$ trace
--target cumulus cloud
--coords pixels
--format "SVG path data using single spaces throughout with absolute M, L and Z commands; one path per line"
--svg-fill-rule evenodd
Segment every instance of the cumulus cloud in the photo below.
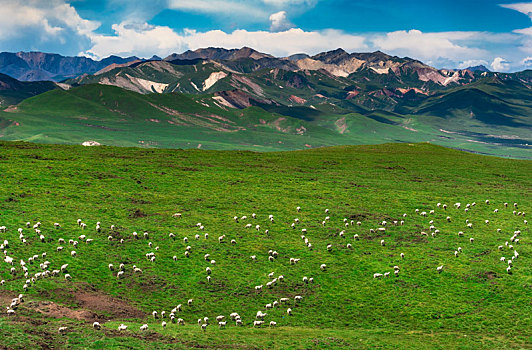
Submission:
M 270 25 L 270 31 L 275 32 L 283 31 L 289 29 L 293 27 L 293 24 L 288 20 L 286 11 L 280 11 L 271 15 L 270 15 L 269 19 L 271 24 Z
M 101 35 L 93 34 L 90 36 L 92 43 L 92 47 L 88 50 L 80 54 L 92 57 L 99 59 L 111 55 L 127 56 L 136 55 L 142 57 L 150 57 L 155 54 L 160 55 L 166 55 L 171 51 L 180 51 L 185 47 L 183 37 L 174 32 L 171 28 L 164 26 L 154 26 L 146 23 L 140 24 L 134 24 L 122 23 L 111 26 L 115 35 Z
M 101 26 L 97 21 L 91 21 L 81 18 L 74 7 L 61 0 L 40 1 L 36 0 L 0 0 L 0 35 L 1 39 L 21 37 L 26 36 L 30 30 L 32 35 L 39 33 L 40 40 L 57 39 L 67 32 L 74 32 L 79 35 L 86 35 Z
M 508 62 L 505 58 L 501 57 L 496 57 L 490 65 L 493 71 L 500 72 L 508 70 L 509 66 L 510 66 L 510 62 Z
M 530 56 L 525 58 L 520 62 L 523 66 L 527 67 L 531 67 L 532 65 L 532 57 L 531 58 Z
M 93 46 L 82 54 L 98 58 L 105 57 L 112 54 L 118 54 L 122 56 L 136 55 L 146 57 L 156 54 L 161 56 L 165 56 L 173 52 L 181 52 L 188 49 L 192 50 L 207 47 L 240 48 L 244 46 L 248 46 L 263 52 L 269 53 L 279 56 L 286 56 L 297 53 L 304 52 L 311 54 L 340 47 L 350 51 L 356 51 L 367 50 L 364 37 L 345 33 L 335 30 L 313 31 L 306 31 L 296 28 L 278 32 L 237 30 L 227 33 L 220 30 L 215 30 L 204 32 L 199 32 L 195 30 L 185 30 L 182 34 L 178 34 L 170 28 L 145 24 L 139 25 L 121 24 L 113 25 L 114 35 L 92 35 Z
M 459 70 L 460 69 L 464 69 L 469 67 L 473 67 L 477 66 L 482 65 L 487 67 L 489 64 L 487 61 L 483 60 L 467 60 L 462 62 L 458 65 Z
M 424 60 L 436 60 L 443 58 L 457 62 L 461 61 L 465 58 L 472 59 L 479 59 L 486 55 L 486 51 L 481 49 L 458 44 L 461 41 L 470 40 L 475 37 L 476 32 L 451 32 L 425 33 L 418 30 L 402 30 L 375 36 L 372 40 L 374 46 L 384 51 L 404 56 L 408 56 Z

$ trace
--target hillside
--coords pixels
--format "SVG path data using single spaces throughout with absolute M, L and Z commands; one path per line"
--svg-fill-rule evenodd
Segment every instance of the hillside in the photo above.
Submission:
M 232 149 L 264 151 L 305 149 L 325 146 L 395 142 L 416 142 L 425 141 L 475 152 L 520 158 L 531 158 L 529 146 L 532 142 L 530 113 L 531 105 L 497 101 L 497 106 L 502 108 L 493 111 L 492 121 L 504 120 L 504 113 L 519 111 L 523 115 L 511 117 L 513 124 L 468 118 L 469 103 L 473 103 L 472 108 L 482 108 L 485 100 L 473 101 L 466 96 L 464 107 L 448 117 L 442 117 L 446 106 L 437 103 L 442 98 L 458 100 L 453 92 L 412 105 L 403 105 L 399 113 L 380 110 L 373 111 L 360 108 L 352 111 L 329 102 L 323 102 L 312 107 L 279 103 L 286 97 L 271 94 L 269 98 L 256 96 L 241 89 L 220 91 L 208 94 L 156 93 L 142 94 L 111 86 L 95 84 L 64 90 L 57 89 L 25 100 L 15 107 L 0 112 L 0 138 L 7 140 L 24 140 L 33 142 L 78 144 L 91 140 L 105 145 L 175 148 Z M 292 75 L 281 78 L 292 82 Z M 307 80 L 309 84 L 314 81 L 312 77 Z M 515 88 L 515 97 L 520 88 Z
M 2 175 L 0 186 L 0 226 L 6 226 L 0 236 L 6 256 L 14 259 L 13 265 L 0 260 L 0 293 L 2 346 L 9 348 L 143 348 L 340 349 L 367 348 L 524 349 L 531 348 L 532 244 L 529 227 L 524 223 L 532 204 L 531 162 L 482 156 L 425 144 L 391 144 L 326 148 L 303 151 L 272 153 L 67 146 L 0 142 Z M 252 327 L 258 310 L 267 313 L 263 327 Z M 30 281 L 33 276 L 59 269 L 68 264 L 63 272 Z M 180 304 L 174 315 L 184 320 L 185 326 L 170 321 L 170 312 Z M 203 332 L 196 320 L 208 316 L 210 325 Z M 22 292 L 24 301 L 17 307 L 8 305 Z M 229 314 L 237 312 L 243 324 L 238 328 Z M 225 315 L 226 328 L 219 328 L 215 317 Z M 514 260 L 509 274 L 503 257 Z M 40 221 L 39 235 L 30 227 Z M 121 323 L 129 327 L 124 332 L 116 329 Z M 101 323 L 102 330 L 93 329 L 94 321 Z M 392 276 L 374 278 L 375 272 Z M 76 223 L 79 218 L 87 227 L 83 229 Z M 7 317 L 4 306 L 15 312 Z M 274 300 L 281 305 L 268 309 Z M 25 278 L 21 259 L 29 274 Z M 292 265 L 289 258 L 301 259 Z
M 0 74 L 0 104 L 1 108 L 16 104 L 27 98 L 58 88 L 58 86 L 54 83 L 49 81 L 27 82 L 22 82 L 3 74 Z
M 45 90 L 52 83 L 36 82 L 41 88 L 25 94 L 9 86 L 27 86 L 15 79 L 0 96 L 15 96 L 5 101 L 4 106 L 26 100 L 0 113 L 0 138 L 6 140 L 23 140 L 48 143 L 79 143 L 90 140 L 109 145 L 175 148 L 239 149 L 264 151 L 301 149 L 350 144 L 375 144 L 389 142 L 428 142 L 479 153 L 531 159 L 532 129 L 532 70 L 508 74 L 474 70 L 438 70 L 412 58 L 391 56 L 379 51 L 368 53 L 348 53 L 341 49 L 321 53 L 313 56 L 303 55 L 280 58 L 245 47 L 240 49 L 205 48 L 168 56 L 164 59 L 136 60 L 110 64 L 91 74 L 84 74 L 57 84 L 68 91 L 54 91 L 26 99 Z M 38 56 L 38 62 L 47 62 L 47 56 Z

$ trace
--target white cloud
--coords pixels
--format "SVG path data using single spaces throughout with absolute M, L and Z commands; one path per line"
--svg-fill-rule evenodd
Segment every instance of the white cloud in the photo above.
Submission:
M 0 0 L 0 36 L 2 39 L 22 37 L 31 31 L 34 36 L 37 32 L 41 40 L 45 40 L 61 39 L 62 35 L 68 31 L 76 33 L 78 35 L 86 35 L 98 28 L 101 25 L 95 21 L 91 21 L 81 18 L 74 7 L 61 0 L 40 1 L 38 0 Z
M 146 24 L 136 25 L 121 24 L 113 25 L 114 35 L 92 35 L 93 46 L 82 54 L 96 58 L 100 58 L 115 54 L 123 56 L 135 55 L 143 57 L 148 57 L 154 54 L 165 56 L 173 52 L 180 52 L 191 49 L 210 47 L 239 48 L 248 46 L 260 51 L 279 56 L 286 56 L 296 53 L 305 52 L 311 54 L 340 47 L 350 51 L 359 51 L 367 49 L 364 37 L 345 33 L 336 30 L 314 31 L 307 32 L 301 29 L 295 28 L 279 32 L 235 30 L 229 33 L 219 30 L 215 30 L 204 32 L 198 32 L 194 30 L 186 30 L 181 34 L 174 32 L 171 28 L 159 26 L 153 26 Z
M 502 4 L 499 6 L 506 8 L 518 11 L 528 16 L 532 19 L 532 2 L 528 2 L 526 3 L 522 3 L 506 4 Z
M 168 0 L 168 8 L 176 10 L 193 11 L 197 12 L 213 14 L 236 15 L 243 15 L 247 16 L 267 18 L 267 12 L 263 9 L 259 8 L 253 1 L 244 2 L 240 1 L 216 0 Z
M 163 26 L 153 26 L 146 23 L 142 24 L 128 24 L 122 23 L 111 26 L 116 35 L 91 35 L 92 48 L 80 54 L 97 58 L 102 58 L 111 55 L 129 56 L 134 55 L 142 57 L 150 57 L 155 54 L 165 56 L 171 51 L 181 51 L 184 47 L 183 38 L 173 31 L 171 28 Z
M 500 57 L 496 57 L 490 65 L 493 70 L 494 71 L 499 72 L 508 70 L 509 66 L 510 66 L 510 62 L 509 62 L 504 58 Z
M 278 7 L 284 7 L 297 5 L 296 6 L 304 5 L 307 6 L 312 6 L 316 4 L 318 0 L 262 0 L 265 4 L 270 5 L 272 5 Z
M 531 67 L 532 65 L 532 56 L 531 58 L 530 56 L 525 58 L 520 62 L 521 64 L 522 65 L 526 67 Z
M 458 44 L 459 41 L 465 41 L 474 39 L 476 32 L 452 32 L 424 33 L 418 30 L 402 30 L 375 36 L 372 40 L 374 46 L 386 52 L 416 58 L 423 60 L 434 60 L 439 58 L 443 58 L 458 62 L 466 59 L 479 59 L 486 55 L 486 51 L 481 49 Z
M 482 65 L 487 67 L 489 64 L 487 61 L 483 60 L 467 60 L 462 62 L 458 65 L 459 70 L 460 69 L 464 69 L 469 67 L 473 67 L 477 66 Z
M 293 24 L 288 20 L 286 11 L 280 11 L 271 15 L 270 15 L 269 19 L 271 23 L 270 26 L 270 31 L 275 32 L 283 31 L 289 29 L 293 27 Z

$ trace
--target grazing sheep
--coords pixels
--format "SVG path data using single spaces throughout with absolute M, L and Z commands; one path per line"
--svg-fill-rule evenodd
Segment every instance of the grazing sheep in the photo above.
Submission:
M 101 326 L 99 322 L 94 322 L 93 324 L 93 328 L 97 330 L 101 330 Z
M 68 329 L 67 327 L 59 327 L 58 332 L 58 333 L 62 335 L 65 334 Z
M 139 329 L 141 330 L 139 331 L 144 331 L 148 330 L 148 326 L 147 324 L 143 324 Z
M 443 269 L 444 265 L 439 266 L 437 268 L 437 272 L 440 273 L 444 270 Z
M 379 278 L 383 276 L 383 274 L 379 273 L 374 273 L 373 276 L 373 278 Z
M 401 260 L 402 259 L 406 258 L 405 257 L 405 254 L 404 253 L 400 253 Z
M 290 308 L 287 309 L 287 314 L 291 316 L 292 314 L 292 309 Z
M 270 327 L 274 327 L 278 324 L 274 321 L 270 321 L 269 325 Z
M 320 267 L 321 270 L 324 271 L 325 271 L 327 267 L 326 264 L 321 264 Z
M 222 321 L 218 322 L 218 323 L 220 330 L 221 328 L 225 328 L 227 323 L 226 321 Z
M 258 327 L 260 328 L 264 323 L 264 321 L 256 320 L 255 322 L 254 320 L 253 327 Z M 238 325 L 238 322 L 237 323 Z
M 127 326 L 123 324 L 122 324 L 118 326 L 118 331 L 123 331 L 127 330 L 128 326 Z
M 208 324 L 202 324 L 201 327 L 202 330 L 205 331 L 206 331 Z

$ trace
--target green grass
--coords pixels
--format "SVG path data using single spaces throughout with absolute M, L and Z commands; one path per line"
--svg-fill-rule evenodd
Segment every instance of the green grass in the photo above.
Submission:
M 532 347 L 532 281 L 530 233 L 521 216 L 512 215 L 514 201 L 519 203 L 519 211 L 530 212 L 532 162 L 475 155 L 428 144 L 388 144 L 372 146 L 348 146 L 279 153 L 91 147 L 1 142 L 0 147 L 0 223 L 9 229 L 0 239 L 9 239 L 8 255 L 17 261 L 46 251 L 51 271 L 68 262 L 72 281 L 67 282 L 62 275 L 39 280 L 27 290 L 25 302 L 12 319 L 0 314 L 1 345 L 11 348 L 45 347 L 56 348 L 262 348 L 266 349 L 395 348 L 487 349 L 526 348 Z M 276 320 L 277 329 L 252 329 L 255 313 L 272 301 L 301 294 L 304 300 L 296 306 L 292 299 L 293 316 L 286 316 L 286 306 L 268 311 L 267 321 Z M 25 280 L 20 270 L 12 277 L 8 265 L 0 261 L 0 278 L 7 281 L 0 289 L 1 307 L 21 291 Z M 195 323 L 199 317 L 229 316 L 231 312 L 239 312 L 246 326 L 237 329 L 231 321 L 224 331 L 211 324 L 204 334 Z M 187 326 L 170 325 L 164 330 L 150 315 L 153 310 L 170 310 L 178 304 L 185 305 L 177 316 L 185 319 Z M 510 249 L 496 250 L 518 229 L 522 231 L 512 275 L 507 274 L 499 256 L 510 257 Z M 90 321 L 77 320 L 71 312 L 87 310 L 101 316 L 104 331 L 93 331 Z M 42 221 L 43 244 L 31 229 L 23 228 L 28 244 L 21 244 L 16 230 L 27 222 Z M 52 301 L 70 310 L 57 319 L 37 310 L 43 301 Z M 95 308 L 79 295 L 95 295 L 116 302 L 116 308 Z M 253 287 L 267 282 L 271 271 L 284 276 L 286 281 L 259 293 Z M 70 257 L 68 239 L 77 239 L 82 233 L 95 240 L 90 244 L 79 242 L 76 258 Z M 389 224 L 385 234 L 369 233 L 381 221 L 401 220 L 403 213 L 407 213 L 404 226 Z M 373 273 L 391 271 L 394 264 L 401 267 L 400 277 L 373 279 Z M 125 263 L 125 278 L 118 280 L 106 265 Z M 215 260 L 211 283 L 206 282 L 206 252 Z M 421 236 L 421 230 L 429 232 L 429 219 L 441 232 L 435 238 Z M 452 208 L 455 202 L 469 203 L 478 203 L 469 212 Z M 300 237 L 302 227 L 315 249 L 309 250 Z M 269 248 L 280 252 L 274 263 L 267 261 Z M 131 232 L 149 232 L 149 239 L 133 239 Z M 28 266 L 30 274 L 38 272 L 42 258 Z M 118 334 L 115 327 L 122 322 L 130 326 L 128 331 Z M 330 208 L 330 222 L 323 228 L 324 208 Z M 59 237 L 67 240 L 63 252 L 56 252 Z M 425 218 L 415 213 L 415 208 L 436 213 Z M 69 333 L 62 337 L 56 332 L 59 326 L 69 326 Z M 144 254 L 155 251 L 157 260 L 149 263 Z M 345 228 L 343 218 L 363 223 Z M 260 231 L 243 227 L 247 222 L 261 225 Z M 75 222 L 80 217 L 89 227 L 82 231 Z M 314 285 L 303 284 L 302 276 L 314 277 Z M 151 327 L 146 334 L 137 329 L 145 322 Z M 248 215 L 248 220 L 234 223 L 234 216 Z M 460 245 L 464 252 L 458 259 L 452 254 Z M 290 256 L 302 259 L 297 265 L 289 265 Z M 142 275 L 132 273 L 133 264 L 143 269 Z M 297 216 L 301 221 L 294 230 L 289 226 Z M 184 257 L 185 246 L 193 247 L 189 258 Z M 445 211 L 436 207 L 438 201 L 450 207 Z M 104 229 L 99 234 L 94 228 L 98 220 Z M 438 275 L 435 267 L 444 264 L 446 270 Z M 218 243 L 219 235 L 226 234 L 226 243 Z M 473 230 L 465 226 L 466 218 L 473 222 Z M 176 211 L 184 214 L 182 219 L 171 217 Z M 329 268 L 323 273 L 318 267 L 324 262 Z M 202 232 L 195 225 L 200 221 L 206 228 Z M 195 299 L 192 307 L 185 306 L 189 298 Z M 338 236 L 340 230 L 346 230 L 346 239 Z M 62 224 L 61 229 L 53 229 L 54 221 Z M 333 244 L 332 253 L 325 250 L 327 244 Z M 167 235 L 172 231 L 177 236 L 174 241 Z M 360 241 L 353 240 L 354 233 L 360 234 Z M 118 312 L 132 308 L 136 313 Z M 272 213 L 276 222 L 267 220 Z
M 199 95 L 172 93 L 144 95 L 116 87 L 103 85 L 84 85 L 67 91 L 54 90 L 25 100 L 14 109 L 0 112 L 0 139 L 12 141 L 21 140 L 42 143 L 77 144 L 87 140 L 93 140 L 105 145 L 168 148 L 200 148 L 204 149 L 270 151 L 294 150 L 327 146 L 361 144 L 375 144 L 391 142 L 419 142 L 426 141 L 445 146 L 480 153 L 516 158 L 531 159 L 529 116 L 516 116 L 512 120 L 519 121 L 519 127 L 485 123 L 480 120 L 470 118 L 464 109 L 455 110 L 455 117 L 444 117 L 442 108 L 453 103 L 441 104 L 438 97 L 425 101 L 421 106 L 426 116 L 411 108 L 402 115 L 382 110 L 352 112 L 348 109 L 324 102 L 311 107 L 261 106 L 268 110 L 255 106 L 241 110 L 216 105 L 211 95 Z M 456 99 L 462 98 L 464 89 L 443 96 Z M 524 105 L 518 109 L 526 112 L 528 107 Z M 287 87 L 283 94 L 288 97 L 290 93 Z M 482 92 L 484 97 L 492 95 Z M 498 118 L 496 112 L 491 118 Z

